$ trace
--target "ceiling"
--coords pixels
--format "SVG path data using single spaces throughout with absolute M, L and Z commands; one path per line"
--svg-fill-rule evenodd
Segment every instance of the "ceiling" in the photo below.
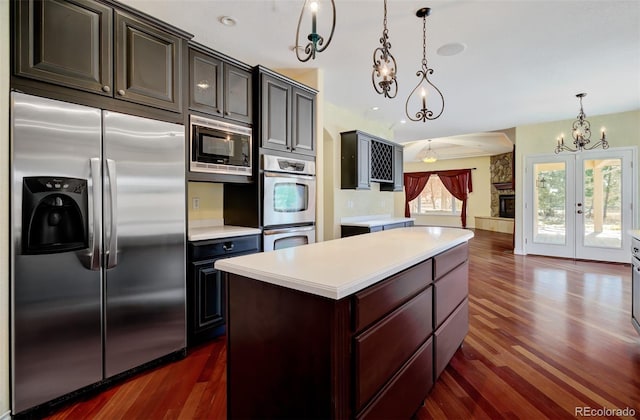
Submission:
M 375 93 L 371 82 L 372 56 L 382 32 L 383 0 L 336 0 L 337 21 L 334 37 L 329 47 L 314 60 L 300 64 L 292 49 L 303 0 L 120 0 L 125 3 L 194 34 L 194 40 L 251 65 L 261 64 L 270 68 L 323 68 L 325 100 L 371 119 L 381 121 L 394 130 L 394 140 L 401 143 L 434 138 L 432 145 L 444 158 L 478 154 L 496 154 L 512 150 L 503 133 L 484 133 L 523 125 L 575 118 L 580 108 L 575 93 L 587 92 L 583 108 L 588 116 L 640 109 L 640 2 L 613 0 L 588 1 L 576 0 L 510 0 L 436 1 L 388 0 L 388 25 L 391 50 L 397 61 L 399 91 L 395 99 L 387 99 Z M 414 15 L 420 7 L 431 7 L 431 14 L 427 19 L 427 61 L 434 72 L 429 79 L 444 93 L 445 108 L 441 118 L 426 122 L 405 122 L 405 101 L 417 82 L 422 56 L 422 21 Z M 448 43 L 463 43 L 467 48 L 459 55 L 443 56 L 436 53 L 437 49 Z M 328 0 L 320 0 L 318 33 L 328 24 L 322 12 L 330 9 Z M 222 16 L 232 16 L 237 22 L 235 26 L 226 26 L 219 22 Z M 424 146 L 422 142 L 407 146 L 407 157 Z

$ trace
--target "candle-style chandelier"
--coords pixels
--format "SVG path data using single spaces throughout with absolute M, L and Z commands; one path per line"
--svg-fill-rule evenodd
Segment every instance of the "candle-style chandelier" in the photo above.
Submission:
M 423 19 L 423 56 L 421 69 L 416 74 L 420 79 L 417 85 L 412 91 L 407 99 L 405 106 L 405 111 L 408 118 L 413 121 L 420 121 L 425 122 L 428 120 L 434 120 L 441 116 L 444 110 L 444 98 L 442 93 L 429 79 L 428 75 L 433 74 L 433 69 L 428 67 L 426 56 L 426 17 L 430 15 L 431 8 L 421 8 L 416 12 L 416 16 Z M 414 95 L 418 90 L 421 97 L 421 107 L 416 111 L 409 111 L 409 103 Z M 426 106 L 431 105 L 434 100 L 442 104 L 436 104 L 440 110 L 437 114 Z M 430 90 L 437 92 L 439 98 L 433 98 L 434 94 L 427 100 Z
M 573 122 L 572 131 L 573 143 L 576 149 L 574 149 L 564 144 L 564 135 L 561 135 L 557 140 L 557 144 L 555 148 L 556 155 L 562 151 L 578 152 L 584 150 L 591 150 L 598 147 L 602 147 L 604 149 L 608 149 L 609 147 L 604 128 L 601 131 L 601 137 L 599 141 L 591 146 L 587 146 L 590 142 L 591 132 L 589 123 L 583 110 L 582 99 L 588 94 L 584 93 L 575 94 L 580 102 L 580 111 L 577 117 L 577 120 Z
M 297 27 L 295 49 L 296 55 L 299 61 L 304 62 L 316 58 L 316 54 L 324 51 L 329 45 L 332 39 L 334 33 L 336 21 L 336 12 L 334 0 L 331 0 L 332 16 L 332 24 L 330 33 L 327 39 L 326 39 L 317 32 L 317 17 L 319 9 L 319 0 L 306 0 L 301 11 Z M 304 16 L 307 9 L 311 14 L 311 32 L 307 37 L 308 42 L 304 48 L 304 56 L 300 56 L 303 49 L 300 42 L 300 27 Z
M 381 45 L 374 50 L 373 55 L 373 62 L 372 81 L 374 88 L 378 94 L 381 94 L 388 98 L 393 98 L 397 95 L 398 88 L 396 76 L 397 72 L 397 68 L 396 61 L 390 51 L 391 47 L 389 40 L 387 24 L 387 0 L 384 0 L 384 8 L 383 29 L 382 36 L 379 41 Z

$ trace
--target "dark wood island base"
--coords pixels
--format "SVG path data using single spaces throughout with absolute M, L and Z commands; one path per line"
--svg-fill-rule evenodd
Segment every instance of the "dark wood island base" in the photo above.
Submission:
M 272 284 L 226 272 L 228 289 L 228 418 L 368 418 L 410 418 L 420 406 L 468 332 L 468 248 L 465 242 L 353 294 L 337 300 Z

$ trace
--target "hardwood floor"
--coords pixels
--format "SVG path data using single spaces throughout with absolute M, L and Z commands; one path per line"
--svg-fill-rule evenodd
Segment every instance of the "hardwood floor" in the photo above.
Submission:
M 511 253 L 511 235 L 475 230 L 476 236 L 470 243 L 470 330 L 464 342 L 416 415 L 416 419 L 489 418 L 570 418 L 602 409 L 634 410 L 632 417 L 640 418 L 640 337 L 630 324 L 631 298 L 631 266 L 530 256 L 516 256 Z M 226 351 L 224 339 L 190 350 L 185 359 L 137 376 L 98 395 L 62 408 L 48 418 L 55 419 L 217 419 L 226 417 Z M 615 411 L 606 417 L 617 417 Z

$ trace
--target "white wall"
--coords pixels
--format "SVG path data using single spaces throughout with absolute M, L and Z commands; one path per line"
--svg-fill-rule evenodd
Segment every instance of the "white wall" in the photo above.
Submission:
M 528 155 L 543 154 L 553 153 L 556 143 L 556 139 L 561 133 L 565 133 L 565 144 L 570 136 L 571 125 L 575 119 L 568 119 L 559 121 L 516 127 L 516 218 L 515 253 L 524 253 L 525 215 L 523 204 L 525 160 Z M 640 110 L 626 112 L 587 117 L 593 129 L 593 138 L 599 137 L 600 128 L 605 126 L 610 147 L 640 147 Z M 638 221 L 638 202 L 636 201 L 634 208 L 634 218 Z M 640 183 L 636 179 L 637 191 L 636 200 L 640 199 Z M 633 163 L 638 166 L 638 161 Z
M 0 418 L 10 409 L 9 386 L 9 264 L 10 259 L 9 250 L 9 188 L 10 184 L 9 175 L 9 111 L 10 37 L 9 0 L 0 0 L 0 64 L 0 114 L 0 164 L 0 198 L 0 253 L 0 308 L 4 308 L 0 312 Z

